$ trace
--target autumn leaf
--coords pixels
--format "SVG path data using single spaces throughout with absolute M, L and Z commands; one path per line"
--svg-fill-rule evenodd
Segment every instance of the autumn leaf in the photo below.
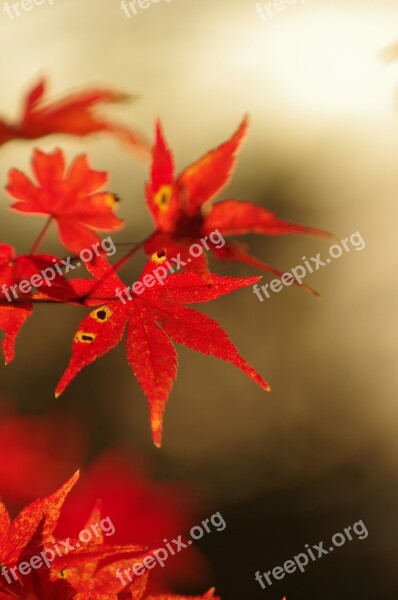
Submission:
M 153 482 L 142 457 L 117 449 L 105 451 L 89 468 L 84 470 L 77 486 L 63 511 L 57 532 L 60 537 L 66 537 L 76 531 L 76 524 L 84 521 L 97 500 L 101 498 L 103 515 L 111 515 L 115 533 L 107 539 L 116 544 L 126 544 L 132 541 L 155 549 L 164 538 L 172 539 L 189 530 L 193 523 L 197 522 L 202 514 L 200 503 L 193 490 L 188 486 L 169 481 Z M 188 580 L 193 585 L 200 585 L 207 572 L 206 562 L 198 547 L 194 544 L 182 552 L 178 553 L 167 564 L 167 568 L 152 569 L 149 588 L 152 594 L 173 590 L 172 585 L 178 585 L 182 589 Z M 134 519 L 126 518 L 126 515 L 134 515 Z
M 53 134 L 67 134 L 75 136 L 84 136 L 96 133 L 110 133 L 126 143 L 136 152 L 145 157 L 149 154 L 148 145 L 142 135 L 125 126 L 108 121 L 95 113 L 95 109 L 99 106 L 106 103 L 121 103 L 129 99 L 128 95 L 105 88 L 93 88 L 67 96 L 60 100 L 51 102 L 45 101 L 46 81 L 42 78 L 28 93 L 26 97 L 22 117 L 18 123 L 12 124 L 5 121 L 0 121 L 0 146 L 13 139 L 37 139 Z
M 57 397 L 61 394 L 80 370 L 119 344 L 127 326 L 127 359 L 148 401 L 153 441 L 160 448 L 163 428 L 163 412 L 177 373 L 177 354 L 171 340 L 204 354 L 214 356 L 231 363 L 242 371 L 266 391 L 270 387 L 240 355 L 221 327 L 207 316 L 191 308 L 187 308 L 184 304 L 207 302 L 245 286 L 253 285 L 259 278 L 232 278 L 213 275 L 211 282 L 207 282 L 194 273 L 181 273 L 170 275 L 160 283 L 152 274 L 157 264 L 150 260 L 140 279 L 141 293 L 130 292 L 131 300 L 126 300 L 121 293 L 125 286 L 107 261 L 102 257 L 86 267 L 99 280 L 72 280 L 77 295 L 86 296 L 85 303 L 89 306 L 98 306 L 79 325 L 74 338 L 70 362 L 56 389 Z
M 6 333 L 2 343 L 2 348 L 6 365 L 14 359 L 16 338 L 20 330 L 33 311 L 33 292 L 22 293 L 18 288 L 14 287 L 15 295 L 11 288 L 24 282 L 29 286 L 29 280 L 35 276 L 41 278 L 41 272 L 48 268 L 55 272 L 55 276 L 46 292 L 48 296 L 54 299 L 60 299 L 70 296 L 73 291 L 65 278 L 54 271 L 54 263 L 59 263 L 59 259 L 51 255 L 38 255 L 16 256 L 13 248 L 6 244 L 0 244 L 0 329 Z
M 68 538 L 72 551 L 62 557 L 55 557 L 51 569 L 50 580 L 55 582 L 60 579 L 67 582 L 75 591 L 83 594 L 90 593 L 105 594 L 109 595 L 123 590 L 134 593 L 134 598 L 146 588 L 148 578 L 147 573 L 140 577 L 135 576 L 129 584 L 124 584 L 114 575 L 117 568 L 126 568 L 144 560 L 148 556 L 152 556 L 152 551 L 141 545 L 108 545 L 104 543 L 104 535 L 95 527 L 101 521 L 101 501 L 97 503 L 83 529 L 88 531 L 97 530 L 97 537 L 88 543 L 81 544 L 79 539 Z
M 28 560 L 45 548 L 58 547 L 57 551 L 51 559 L 51 570 L 38 571 L 42 576 L 42 581 L 39 586 L 46 585 L 52 580 L 62 579 L 68 582 L 68 590 L 71 578 L 75 590 L 79 590 L 88 581 L 93 581 L 93 575 L 97 568 L 100 560 L 114 556 L 139 554 L 141 561 L 147 554 L 144 547 L 135 545 L 113 546 L 106 546 L 103 542 L 103 537 L 99 536 L 83 545 L 77 540 L 68 538 L 68 548 L 71 544 L 74 548 L 69 555 L 66 549 L 63 557 L 57 554 L 63 546 L 54 537 L 54 532 L 58 524 L 61 508 L 67 496 L 75 484 L 79 476 L 77 471 L 60 489 L 50 496 L 33 502 L 19 513 L 12 523 L 4 505 L 0 502 L 0 564 L 10 568 L 20 561 L 22 557 Z M 86 528 L 99 521 L 101 517 L 98 505 L 86 524 Z M 22 586 L 36 588 L 38 584 L 34 575 L 33 582 L 28 579 L 22 579 Z M 112 566 L 108 564 L 105 568 L 110 584 L 116 577 L 109 578 L 109 570 Z M 98 588 L 102 572 L 98 570 L 95 581 Z M 5 581 L 1 580 L 0 585 L 8 589 Z
M 101 454 L 80 476 L 78 485 L 62 511 L 61 519 L 57 527 L 57 537 L 64 539 L 77 534 L 96 502 L 101 498 L 102 515 L 111 515 L 115 533 L 105 539 L 116 545 L 126 545 L 132 540 L 137 544 L 153 548 L 160 544 L 163 538 L 173 539 L 183 532 L 187 532 L 203 513 L 201 504 L 190 486 L 170 481 L 154 482 L 141 456 L 114 449 Z M 7 455 L 7 461 L 0 462 L 0 488 L 2 495 L 14 507 L 29 503 L 34 497 L 47 495 L 48 491 L 59 487 L 59 476 L 64 481 L 63 473 L 70 473 L 82 459 L 82 435 L 76 422 L 65 415 L 58 413 L 49 417 L 45 415 L 19 415 L 2 417 L 0 425 L 0 452 Z M 150 585 L 151 593 L 172 589 L 171 582 L 182 587 L 188 580 L 193 585 L 199 585 L 207 571 L 206 561 L 196 545 L 192 545 L 169 561 L 165 569 L 152 570 Z M 60 432 L 62 430 L 62 444 L 58 444 Z M 36 489 L 47 490 L 35 494 Z
M 245 263 L 280 276 L 282 272 L 251 256 L 246 247 L 235 242 L 228 242 L 221 248 L 209 240 L 211 233 L 216 231 L 224 237 L 239 236 L 250 233 L 272 236 L 291 234 L 305 234 L 323 237 L 331 237 L 327 232 L 281 220 L 273 212 L 251 203 L 233 199 L 229 199 L 213 204 L 214 199 L 228 183 L 236 161 L 236 156 L 249 128 L 247 116 L 229 140 L 209 152 L 178 175 L 174 174 L 174 160 L 173 155 L 165 140 L 161 125 L 157 122 L 155 143 L 152 152 L 151 180 L 146 186 L 146 195 L 147 205 L 155 225 L 156 230 L 145 246 L 148 256 L 161 248 L 165 249 L 169 257 L 177 255 L 176 245 L 180 253 L 183 246 L 187 252 L 191 244 L 199 242 L 205 235 L 210 250 L 219 260 Z M 201 274 L 205 271 L 208 276 L 207 260 L 204 255 L 199 259 L 194 259 L 188 268 Z
M 0 563 L 1 567 L 0 598 L 16 598 L 38 600 L 45 598 L 49 600 L 56 600 L 60 598 L 71 600 L 71 588 L 67 582 L 61 582 L 61 586 L 57 584 L 49 589 L 47 582 L 48 575 L 47 571 L 34 571 L 30 575 L 22 577 L 22 573 L 16 568 L 24 563 L 30 565 L 25 561 L 38 556 L 43 550 L 49 546 L 53 538 L 53 534 L 57 526 L 62 506 L 67 496 L 75 484 L 79 476 L 77 471 L 64 485 L 48 497 L 37 499 L 21 511 L 12 522 L 4 504 L 0 500 Z M 36 594 L 31 593 L 39 588 L 41 590 Z
M 61 488 L 48 497 L 36 500 L 20 512 L 12 522 L 4 505 L 0 501 L 0 562 L 2 573 L 0 580 L 0 598 L 19 598 L 23 600 L 90 600 L 130 599 L 140 600 L 205 600 L 214 598 L 214 589 L 201 596 L 187 597 L 173 594 L 147 595 L 149 571 L 145 571 L 141 576 L 133 575 L 127 583 L 116 575 L 117 569 L 131 569 L 138 562 L 143 563 L 147 557 L 153 556 L 154 550 L 148 550 L 140 545 L 117 545 L 109 546 L 104 543 L 104 530 L 98 531 L 98 525 L 101 521 L 101 502 L 97 503 L 85 525 L 83 531 L 96 532 L 91 539 L 82 544 L 81 538 L 62 540 L 57 539 L 54 534 L 58 525 L 62 506 L 80 475 L 77 471 Z M 41 558 L 42 564 L 29 569 L 23 573 L 21 568 L 23 563 L 28 567 L 33 557 Z
M 22 172 L 14 168 L 9 171 L 7 189 L 9 195 L 18 200 L 10 207 L 14 210 L 26 214 L 47 215 L 56 222 L 61 242 L 68 249 L 77 254 L 99 242 L 99 239 L 93 230 L 105 231 L 119 229 L 124 223 L 112 212 L 118 199 L 113 194 L 100 190 L 108 180 L 107 173 L 92 170 L 89 165 L 87 155 L 77 156 L 66 172 L 64 153 L 59 148 L 48 154 L 35 148 L 32 158 L 32 169 L 36 180 L 35 184 Z
M 0 501 L 0 564 L 7 566 L 13 566 L 20 558 L 23 552 L 26 552 L 40 525 L 44 522 L 42 530 L 42 535 L 44 544 L 50 538 L 57 524 L 61 507 L 66 497 L 78 479 L 79 474 L 77 471 L 62 487 L 53 494 L 43 499 L 39 499 L 33 502 L 19 513 L 12 523 L 5 505 Z
M 0 564 L 2 568 L 2 577 L 0 581 L 0 589 L 4 594 L 9 593 L 11 597 L 38 599 L 70 600 L 78 593 L 95 591 L 109 595 L 122 589 L 135 594 L 145 589 L 147 582 L 147 575 L 136 579 L 126 586 L 122 585 L 113 572 L 123 558 L 131 563 L 144 560 L 150 553 L 142 545 L 105 545 L 103 535 L 99 534 L 83 544 L 77 539 L 58 540 L 53 536 L 59 521 L 61 508 L 67 496 L 77 481 L 79 475 L 77 471 L 60 489 L 50 496 L 33 502 L 19 513 L 15 520 L 11 521 L 4 504 L 0 502 Z M 85 530 L 98 532 L 98 524 L 101 519 L 100 507 L 98 503 L 85 526 Z M 41 558 L 42 565 L 29 570 L 22 575 L 19 567 L 16 577 L 14 567 L 31 560 L 33 556 Z M 43 564 L 43 550 L 47 559 L 46 565 Z M 106 559 L 105 567 L 100 562 Z

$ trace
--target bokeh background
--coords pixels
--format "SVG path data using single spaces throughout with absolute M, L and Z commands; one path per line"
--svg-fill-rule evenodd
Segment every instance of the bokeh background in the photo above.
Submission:
M 141 130 L 152 140 L 155 117 L 160 116 L 180 169 L 231 135 L 244 113 L 249 112 L 252 124 L 233 179 L 222 196 L 254 201 L 278 212 L 281 217 L 345 236 L 359 230 L 367 244 L 362 252 L 351 251 L 305 280 L 324 296 L 320 303 L 302 290 L 287 288 L 261 304 L 248 288 L 201 308 L 228 331 L 244 356 L 272 383 L 272 394 L 265 394 L 233 367 L 179 347 L 180 372 L 166 411 L 164 445 L 160 451 L 152 448 L 145 399 L 128 367 L 122 346 L 81 373 L 60 400 L 53 399 L 53 390 L 68 361 L 72 334 L 84 311 L 58 306 L 39 307 L 19 336 L 16 362 L 0 370 L 2 407 L 0 488 L 15 508 L 33 492 L 22 485 L 34 475 L 38 492 L 61 483 L 79 463 L 88 466 L 107 452 L 122 452 L 126 463 L 145 462 L 154 486 L 168 481 L 189 487 L 194 497 L 173 507 L 188 514 L 196 503 L 196 518 L 220 511 L 228 523 L 226 531 L 206 536 L 198 545 L 209 563 L 198 565 L 197 575 L 175 583 L 176 591 L 197 593 L 214 584 L 223 600 L 252 599 L 392 600 L 398 593 L 397 571 L 398 531 L 397 279 L 398 117 L 395 100 L 398 83 L 398 63 L 385 64 L 379 53 L 398 38 L 398 2 L 391 0 L 309 0 L 295 3 L 264 21 L 256 11 L 256 0 L 163 0 L 127 19 L 116 0 L 54 0 L 10 20 L 0 5 L 0 34 L 2 50 L 0 112 L 3 119 L 18 116 L 24 91 L 42 75 L 49 77 L 52 97 L 92 84 L 105 84 L 140 96 L 139 100 L 124 107 L 112 106 L 104 113 Z M 9 167 L 28 168 L 31 149 L 62 147 L 69 157 L 87 151 L 94 167 L 110 171 L 112 189 L 122 197 L 119 214 L 127 221 L 127 228 L 113 237 L 118 242 L 138 242 L 152 227 L 142 197 L 148 169 L 113 139 L 105 136 L 77 139 L 56 136 L 35 142 L 12 142 L 0 150 L 0 180 L 3 189 Z M 367 540 L 351 542 L 308 568 L 306 574 L 293 574 L 263 591 L 254 580 L 255 571 L 268 571 L 301 551 L 306 543 L 317 544 L 362 518 L 370 532 Z M 253 236 L 248 239 L 256 256 L 286 271 L 306 257 L 327 251 L 328 242 L 296 236 L 266 239 Z M 5 191 L 1 192 L 0 239 L 26 252 L 43 224 L 42 219 L 11 214 Z M 256 273 L 250 267 L 215 265 L 214 271 L 232 275 Z M 126 282 L 134 282 L 145 260 L 139 255 L 125 272 Z M 133 501 L 117 516 L 119 529 L 134 519 Z M 57 434 L 49 444 L 44 421 L 51 412 Z M 43 249 L 61 254 L 54 229 Z M 159 539 L 164 537 L 169 506 L 160 522 Z M 120 491 L 110 478 L 108 487 L 117 501 Z M 24 435 L 20 431 L 21 419 L 32 418 Z M 38 463 L 28 462 L 39 447 Z M 10 434 L 17 419 L 18 436 Z

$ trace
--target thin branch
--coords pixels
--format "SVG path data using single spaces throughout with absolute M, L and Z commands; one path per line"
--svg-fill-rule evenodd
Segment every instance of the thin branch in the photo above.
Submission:
M 128 252 L 127 254 L 118 261 L 115 264 L 100 280 L 97 280 L 97 283 L 93 288 L 90 293 L 81 298 L 84 300 L 92 295 L 99 286 L 101 284 L 109 277 L 114 274 L 127 263 L 136 252 L 143 247 L 145 243 L 151 239 L 157 232 L 157 230 L 154 231 L 142 241 Z
M 51 224 L 52 220 L 53 217 L 50 216 L 46 222 L 42 230 L 33 244 L 31 249 L 30 251 L 30 255 L 34 255 L 37 251 L 43 240 Z
M 118 296 L 106 297 L 96 297 L 92 295 L 99 286 L 106 278 L 115 273 L 126 264 L 137 251 L 143 247 L 145 243 L 151 239 L 157 232 L 157 230 L 148 236 L 142 241 L 135 246 L 113 266 L 111 270 L 106 273 L 100 280 L 97 280 L 91 291 L 83 296 L 79 296 L 65 300 L 59 300 L 48 298 L 34 298 L 30 297 L 26 298 L 14 298 L 10 301 L 0 298 L 0 306 L 9 306 L 21 304 L 79 304 L 84 306 L 87 298 L 95 301 L 97 300 L 106 303 L 106 302 L 116 300 Z M 52 220 L 52 217 L 50 217 L 31 249 L 31 254 L 34 254 L 44 237 Z

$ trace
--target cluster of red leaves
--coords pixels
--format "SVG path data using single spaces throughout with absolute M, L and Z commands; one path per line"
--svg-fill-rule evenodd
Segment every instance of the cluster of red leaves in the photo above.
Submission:
M 127 328 L 127 359 L 148 401 L 153 440 L 156 446 L 161 445 L 165 405 L 177 374 L 177 356 L 172 340 L 201 353 L 215 356 L 236 366 L 265 390 L 269 389 L 267 382 L 242 358 L 226 334 L 216 322 L 185 304 L 206 302 L 258 282 L 258 277 L 232 278 L 211 274 L 205 255 L 191 260 L 183 272 L 171 275 L 163 282 L 156 281 L 140 295 L 133 293 L 132 301 L 122 303 L 117 292 L 126 287 L 117 274 L 117 270 L 133 255 L 136 247 L 112 267 L 103 255 L 86 266 L 92 278 L 67 280 L 60 274 L 46 293 L 31 293 L 21 301 L 7 302 L 4 288 L 31 276 L 55 258 L 36 254 L 38 241 L 28 256 L 14 258 L 11 247 L 2 245 L 0 256 L 0 328 L 6 332 L 3 347 L 6 363 L 13 359 L 16 335 L 32 311 L 32 302 L 60 302 L 88 306 L 91 310 L 79 326 L 74 338 L 70 363 L 57 387 L 56 396 L 60 395 L 80 370 L 116 346 Z M 325 232 L 283 221 L 270 211 L 247 202 L 231 199 L 212 204 L 213 199 L 227 184 L 235 164 L 236 155 L 247 131 L 249 121 L 245 119 L 230 139 L 175 176 L 173 156 L 165 141 L 160 124 L 156 128 L 156 139 L 153 149 L 150 181 L 146 187 L 146 199 L 156 229 L 140 246 L 144 246 L 149 259 L 140 280 L 151 274 L 157 265 L 180 254 L 182 259 L 189 256 L 189 247 L 216 230 L 225 237 L 236 236 L 252 232 L 266 235 L 303 234 L 327 236 Z M 90 170 L 86 156 L 78 156 L 66 172 L 64 155 L 59 149 L 48 155 L 36 149 L 31 160 L 35 183 L 17 169 L 10 169 L 7 187 L 8 194 L 18 201 L 11 208 L 21 213 L 47 215 L 49 224 L 53 220 L 57 225 L 61 243 L 75 254 L 97 242 L 97 230 L 113 231 L 123 224 L 114 214 L 115 196 L 101 190 L 107 181 L 107 174 Z M 89 132 L 109 130 L 120 136 L 120 128 L 94 119 L 89 110 L 94 103 L 119 97 L 108 91 L 101 93 L 91 91 L 45 108 L 40 103 L 44 89 L 42 83 L 29 94 L 26 104 L 26 113 L 21 126 L 6 129 L 20 137 L 36 137 L 56 132 L 84 135 Z M 281 275 L 279 271 L 251 256 L 241 243 L 230 241 L 220 248 L 210 244 L 209 249 L 221 261 L 238 261 Z M 3 142 L 12 138 L 4 134 Z
M 135 454 L 119 448 L 114 448 L 106 451 L 84 469 L 78 483 L 72 492 L 62 513 L 57 533 L 61 537 L 65 538 L 69 535 L 76 535 L 80 530 L 79 525 L 87 519 L 93 505 L 101 498 L 103 515 L 112 515 L 112 521 L 116 530 L 114 535 L 108 538 L 112 544 L 128 544 L 130 540 L 154 548 L 164 545 L 164 538 L 171 540 L 184 532 L 189 531 L 193 524 L 199 523 L 205 512 L 202 501 L 190 486 L 172 481 L 153 482 L 148 464 Z M 182 590 L 188 585 L 194 585 L 199 589 L 206 583 L 212 581 L 211 569 L 197 546 L 193 544 L 167 561 L 163 569 L 153 569 L 147 590 L 154 594 L 174 590 L 176 583 Z
M 154 481 L 151 465 L 133 449 L 118 447 L 108 448 L 93 460 L 89 460 L 88 452 L 90 432 L 77 421 L 64 413 L 37 415 L 27 415 L 15 414 L 8 409 L 6 399 L 0 399 L 0 455 L 8 457 L 0 462 L 0 487 L 2 500 L 13 514 L 38 497 L 44 497 L 62 485 L 71 473 L 82 467 L 81 477 L 69 495 L 61 513 L 56 532 L 57 538 L 77 537 L 92 510 L 100 497 L 103 516 L 110 515 L 116 532 L 107 539 L 110 544 L 126 545 L 133 539 L 135 543 L 153 548 L 164 545 L 164 538 L 171 540 L 187 531 L 207 513 L 201 497 L 188 485 L 170 480 L 160 482 Z M 191 545 L 167 562 L 164 568 L 152 570 L 147 593 L 156 594 L 175 589 L 175 584 L 182 590 L 188 585 L 201 589 L 213 579 L 209 565 L 196 545 Z M 62 445 L 58 442 L 62 430 Z
M 123 585 L 115 575 L 116 568 L 125 568 L 152 555 L 153 551 L 141 545 L 106 545 L 102 534 L 95 536 L 93 540 L 83 544 L 78 539 L 70 538 L 68 545 L 63 545 L 55 533 L 64 501 L 78 479 L 78 471 L 58 490 L 50 496 L 38 499 L 22 510 L 12 522 L 4 504 L 0 501 L 0 598 L 5 600 L 13 598 L 24 600 L 115 600 L 201 600 L 215 599 L 214 588 L 200 597 L 191 598 L 171 594 L 147 595 L 148 571 L 140 577 L 133 576 L 127 585 Z M 40 560 L 31 561 L 33 557 L 40 557 L 41 552 L 56 547 L 62 551 L 53 553 L 50 569 Z M 89 529 L 101 520 L 101 509 L 96 505 L 83 529 Z M 33 565 L 28 573 L 29 564 Z

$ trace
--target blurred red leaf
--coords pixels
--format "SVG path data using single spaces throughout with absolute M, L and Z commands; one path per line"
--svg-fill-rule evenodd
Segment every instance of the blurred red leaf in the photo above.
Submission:
M 128 95 L 105 88 L 93 88 L 80 92 L 72 94 L 58 101 L 45 102 L 46 81 L 42 79 L 27 93 L 23 114 L 19 123 L 13 124 L 0 120 L 0 145 L 14 139 L 35 139 L 54 134 L 67 134 L 77 136 L 84 136 L 95 133 L 110 133 L 126 143 L 136 152 L 146 157 L 148 153 L 148 145 L 142 135 L 125 126 L 108 121 L 95 114 L 97 106 L 107 103 L 121 103 L 129 99 Z
M 2 500 L 14 506 L 20 506 L 29 502 L 38 497 L 42 497 L 50 493 L 52 489 L 58 488 L 71 472 L 77 469 L 82 462 L 86 452 L 87 442 L 79 424 L 66 414 L 38 416 L 34 415 L 9 414 L 2 412 L 0 422 L 0 455 L 7 456 L 7 460 L 0 461 L 0 489 Z M 59 443 L 59 435 L 62 430 L 62 443 Z

